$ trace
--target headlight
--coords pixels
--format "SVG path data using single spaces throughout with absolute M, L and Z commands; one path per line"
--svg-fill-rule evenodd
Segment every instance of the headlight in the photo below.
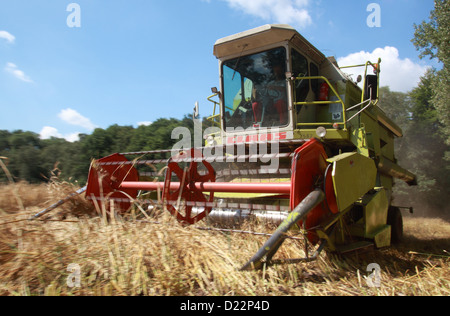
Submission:
M 327 134 L 327 132 L 326 128 L 322 127 L 318 127 L 316 131 L 316 135 L 320 138 L 324 138 Z
M 213 136 L 211 135 L 210 135 L 206 137 L 206 144 L 207 142 L 206 146 L 209 147 L 215 146 L 215 140 Z

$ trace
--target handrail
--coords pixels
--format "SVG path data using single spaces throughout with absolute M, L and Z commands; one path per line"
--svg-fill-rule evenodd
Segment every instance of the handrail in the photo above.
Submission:
M 366 85 L 366 80 L 368 67 L 369 65 L 373 67 L 376 71 L 378 76 L 377 85 L 377 96 L 376 100 L 373 104 L 373 105 L 377 105 L 379 98 L 379 73 L 381 72 L 380 67 L 381 62 L 381 58 L 379 58 L 377 63 L 375 64 L 370 61 L 368 61 L 364 64 L 352 65 L 346 66 L 342 66 L 338 67 L 341 69 L 350 68 L 361 67 L 365 67 L 364 78 L 361 101 L 362 104 L 365 100 L 364 100 Z
M 375 106 L 378 104 L 379 100 L 379 91 L 380 93 L 379 85 L 380 81 L 379 76 L 380 71 L 381 58 L 378 58 L 378 62 L 375 64 L 368 60 L 365 64 L 345 66 L 339 67 L 341 69 L 359 67 L 365 67 L 364 75 L 363 90 L 362 88 L 361 102 L 358 104 L 346 110 L 348 111 L 358 106 L 359 106 L 363 107 L 347 121 L 347 122 L 351 120 L 358 115 L 367 109 L 371 105 Z M 372 100 L 372 95 L 370 95 L 369 99 L 365 100 L 364 99 L 366 92 L 366 82 L 368 67 L 369 65 L 373 67 L 376 72 L 377 76 L 377 95 L 375 101 Z M 367 106 L 364 104 L 368 102 Z
M 345 103 L 339 95 L 336 90 L 326 77 L 320 76 L 307 76 L 303 77 L 293 77 L 289 79 L 294 81 L 299 80 L 322 80 L 326 82 L 337 99 L 336 101 L 313 101 L 297 102 L 293 102 L 294 105 L 308 105 L 313 104 L 317 105 L 332 104 L 341 104 L 342 108 L 343 122 L 329 122 L 323 123 L 325 122 L 302 123 L 297 123 L 297 126 L 320 125 L 330 125 L 339 124 L 344 125 L 344 130 L 347 130 L 347 123 L 345 109 Z M 295 89 L 294 90 L 294 94 L 296 94 Z M 296 99 L 296 96 L 293 97 Z
M 220 129 L 221 125 L 220 119 L 218 123 L 215 119 L 221 116 L 220 109 L 220 103 L 214 100 L 212 100 L 212 98 L 217 96 L 221 93 L 218 92 L 214 94 L 208 97 L 207 96 L 207 100 L 213 103 L 214 105 L 213 111 L 213 115 L 207 117 L 207 120 L 212 122 L 212 124 L 214 124 L 218 126 Z M 219 112 L 220 113 L 216 114 L 216 108 L 219 104 Z

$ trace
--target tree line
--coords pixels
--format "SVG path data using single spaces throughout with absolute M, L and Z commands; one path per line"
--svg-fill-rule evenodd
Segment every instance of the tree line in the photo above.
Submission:
M 405 132 L 405 137 L 399 140 L 397 148 L 399 159 L 414 172 L 418 175 L 419 184 L 416 188 L 408 190 L 398 193 L 404 202 L 412 202 L 422 208 L 429 207 L 436 213 L 450 217 L 450 207 L 449 203 L 450 191 L 450 87 L 450 18 L 450 0 L 434 0 L 434 8 L 430 14 L 429 21 L 424 21 L 418 25 L 414 25 L 414 36 L 411 41 L 419 52 L 419 57 L 437 61 L 442 69 L 430 69 L 421 79 L 417 87 L 404 97 L 402 105 L 391 108 L 391 112 L 398 111 L 396 119 L 400 122 Z
M 79 141 L 69 142 L 60 138 L 40 139 L 38 134 L 28 131 L 17 130 L 12 132 L 0 129 L 0 155 L 10 174 L 17 181 L 26 181 L 32 183 L 48 182 L 51 177 L 56 176 L 61 180 L 79 182 L 81 186 L 86 182 L 91 160 L 108 156 L 114 153 L 144 151 L 172 148 L 176 141 L 171 138 L 172 130 L 177 127 L 182 126 L 193 130 L 192 116 L 185 115 L 183 119 L 167 118 L 160 118 L 151 125 L 138 127 L 113 125 L 106 129 L 98 128 L 94 130 L 92 134 L 79 134 Z M 0 182 L 8 181 L 5 171 L 0 173 Z

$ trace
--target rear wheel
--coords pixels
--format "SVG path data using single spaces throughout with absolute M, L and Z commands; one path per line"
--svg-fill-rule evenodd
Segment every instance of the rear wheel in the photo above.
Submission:
M 388 217 L 387 224 L 391 226 L 391 241 L 394 245 L 395 244 L 400 242 L 403 236 L 403 221 L 401 212 L 399 208 L 397 207 L 392 207 L 392 205 L 389 209 L 388 213 Z

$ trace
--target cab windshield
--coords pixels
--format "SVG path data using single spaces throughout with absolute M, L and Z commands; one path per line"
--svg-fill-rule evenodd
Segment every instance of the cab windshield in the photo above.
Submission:
M 259 53 L 245 56 L 226 61 L 222 64 L 224 103 L 225 129 L 235 128 L 251 128 L 283 126 L 288 124 L 287 83 L 285 76 L 286 68 L 286 51 L 284 47 L 280 47 Z

